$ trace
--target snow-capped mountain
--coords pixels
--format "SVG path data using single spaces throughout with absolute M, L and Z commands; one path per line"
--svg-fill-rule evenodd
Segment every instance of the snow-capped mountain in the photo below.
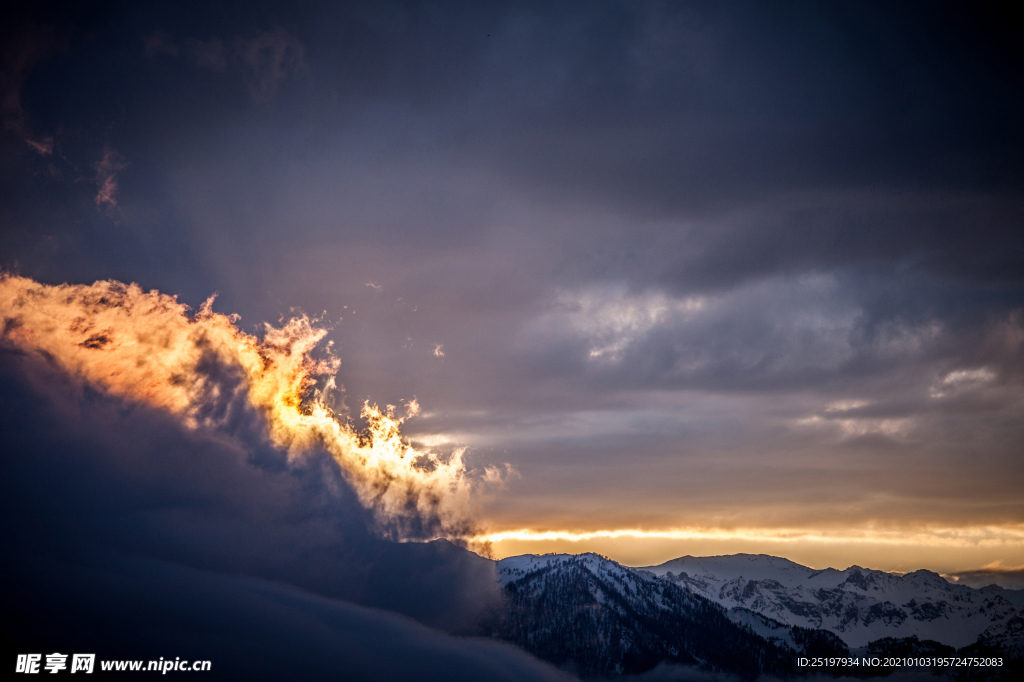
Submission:
M 781 558 L 762 555 L 742 554 L 710 557 L 682 557 L 644 570 L 722 605 L 739 619 L 743 612 L 752 612 L 787 625 L 827 630 L 836 634 L 850 647 L 857 648 L 884 637 L 929 639 L 958 648 L 983 640 L 1004 649 L 1018 647 L 1024 632 L 1024 591 L 1003 589 L 993 585 L 980 589 L 950 583 L 934 572 L 920 570 L 904 575 L 860 568 L 815 570 Z
M 515 556 L 498 562 L 498 575 L 507 596 L 506 618 L 497 636 L 519 645 L 542 658 L 590 677 L 642 672 L 662 661 L 700 665 L 708 669 L 734 672 L 748 678 L 763 672 L 782 674 L 794 672 L 795 654 L 845 656 L 847 648 L 831 633 L 794 628 L 749 612 L 737 623 L 723 607 L 653 573 L 626 567 L 594 554 L 571 555 Z
M 1011 667 L 999 669 L 999 679 L 1017 679 L 1024 666 L 1024 591 L 989 587 L 978 589 L 950 583 L 928 570 L 903 575 L 859 568 L 815 570 L 781 558 L 762 555 L 684 557 L 647 569 L 629 568 L 595 554 L 514 556 L 497 562 L 496 572 L 505 594 L 505 613 L 491 634 L 519 645 L 535 655 L 587 678 L 646 672 L 662 661 L 694 665 L 713 671 L 727 671 L 752 680 L 763 672 L 785 677 L 808 671 L 796 667 L 797 657 L 894 656 L 963 656 L 1005 656 Z

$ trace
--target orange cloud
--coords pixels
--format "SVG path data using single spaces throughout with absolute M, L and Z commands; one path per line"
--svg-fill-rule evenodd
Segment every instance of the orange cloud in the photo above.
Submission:
M 340 362 L 333 358 L 315 359 L 311 353 L 327 333 L 304 314 L 277 327 L 266 325 L 262 339 L 238 330 L 235 317 L 213 312 L 211 298 L 195 313 L 172 296 L 113 281 L 102 281 L 89 285 L 45 285 L 23 277 L 0 275 L 0 310 L 4 319 L 1 341 L 61 366 L 64 370 L 115 395 L 166 410 L 194 428 L 217 426 L 207 405 L 235 389 L 265 418 L 271 440 L 295 458 L 315 450 L 326 450 L 334 458 L 364 505 L 373 510 L 384 532 L 397 536 L 462 535 L 472 532 L 469 509 L 474 488 L 486 482 L 471 480 L 458 450 L 446 458 L 403 442 L 400 431 L 403 420 L 392 405 L 383 410 L 366 402 L 361 409 L 368 426 L 362 432 L 336 417 L 326 400 Z M 240 379 L 238 390 L 216 379 L 210 367 L 226 368 Z M 410 416 L 419 406 L 411 405 Z

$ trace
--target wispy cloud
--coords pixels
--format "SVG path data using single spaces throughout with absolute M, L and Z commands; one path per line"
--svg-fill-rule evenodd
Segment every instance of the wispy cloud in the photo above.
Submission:
M 205 40 L 194 40 L 189 42 L 190 51 L 196 65 L 202 68 L 221 73 L 234 73 L 240 75 L 253 101 L 262 104 L 271 101 L 285 81 L 305 68 L 305 47 L 295 36 L 280 27 L 267 31 L 260 31 L 249 37 L 236 37 L 227 41 L 216 37 Z M 147 52 L 171 54 L 170 49 L 178 49 L 164 37 L 152 37 L 147 42 Z
M 993 584 L 997 584 L 1012 589 L 1024 590 L 1024 566 L 1003 566 L 997 562 L 978 569 L 964 570 L 945 575 L 947 579 L 974 587 L 982 587 Z
M 284 29 L 278 28 L 271 31 L 263 31 L 248 39 L 236 39 L 234 45 L 236 54 L 242 63 L 244 80 L 254 101 L 262 103 L 271 100 L 285 80 L 305 66 L 304 59 L 305 49 L 301 42 Z
M 54 150 L 54 140 L 52 136 L 34 134 L 31 130 L 22 102 L 22 89 L 26 79 L 35 65 L 41 61 L 50 51 L 55 41 L 53 28 L 31 25 L 23 28 L 17 40 L 9 42 L 3 49 L 4 65 L 0 72 L 0 108 L 2 115 L 4 128 L 18 136 L 26 145 L 41 156 L 50 156 Z
M 127 163 L 120 154 L 108 147 L 104 151 L 99 161 L 94 165 L 98 190 L 94 200 L 98 207 L 107 206 L 114 208 L 118 206 L 117 196 L 119 187 L 118 180 L 118 174 L 127 167 Z

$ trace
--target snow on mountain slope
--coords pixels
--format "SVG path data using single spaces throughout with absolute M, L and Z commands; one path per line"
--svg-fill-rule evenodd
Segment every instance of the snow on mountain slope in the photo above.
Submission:
M 504 586 L 532 572 L 555 564 L 573 559 L 577 555 L 561 554 L 548 554 L 544 555 L 524 555 L 505 558 L 497 561 L 497 569 L 500 582 Z M 591 555 L 578 555 L 585 560 Z
M 498 562 L 498 576 L 503 587 L 541 569 L 554 570 L 564 570 L 570 566 L 581 569 L 598 580 L 589 584 L 597 604 L 607 604 L 609 588 L 601 585 L 612 586 L 613 591 L 630 596 L 633 606 L 655 611 L 678 610 L 680 606 L 678 602 L 665 600 L 663 581 L 653 574 L 624 566 L 595 554 L 588 553 L 579 555 L 553 554 L 540 556 L 527 555 L 505 559 Z M 546 581 L 539 581 L 535 589 L 544 590 L 547 585 Z
M 537 656 L 591 678 L 641 673 L 664 661 L 735 673 L 751 679 L 761 672 L 793 674 L 795 655 L 824 646 L 829 655 L 845 655 L 847 649 L 831 635 L 799 632 L 750 612 L 747 622 L 737 622 L 718 604 L 649 572 L 626 567 L 595 554 L 512 557 L 498 562 L 498 576 L 505 590 L 507 606 L 506 617 L 496 636 L 517 644 Z
M 832 631 L 853 648 L 884 637 L 915 637 L 933 640 L 956 647 L 972 644 L 981 636 L 995 640 L 1014 640 L 1022 609 L 1017 604 L 1020 594 L 992 586 L 980 590 L 950 583 L 935 573 L 923 570 L 903 575 L 853 567 L 841 571 L 834 569 L 815 570 L 785 559 L 763 555 L 740 554 L 714 557 L 682 557 L 658 566 L 643 569 L 708 598 L 731 610 L 745 609 L 788 625 Z

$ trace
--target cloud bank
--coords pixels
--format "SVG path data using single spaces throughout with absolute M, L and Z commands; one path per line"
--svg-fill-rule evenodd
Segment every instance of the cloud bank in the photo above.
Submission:
M 5 613 L 20 625 L 3 647 L 8 654 L 62 651 L 95 653 L 101 658 L 155 659 L 159 657 L 212 660 L 212 679 L 279 679 L 297 674 L 312 679 L 335 679 L 340 671 L 354 679 L 565 679 L 559 672 L 512 648 L 493 642 L 453 637 L 438 630 L 472 636 L 498 614 L 501 599 L 492 563 L 445 541 L 397 544 L 379 538 L 377 520 L 325 448 L 295 458 L 270 437 L 263 413 L 245 399 L 227 409 L 213 388 L 180 403 L 182 411 L 167 408 L 176 393 L 120 396 L 113 386 L 87 380 L 88 371 L 74 371 L 69 354 L 61 359 L 39 346 L 14 345 L 8 335 L 0 348 L 0 425 L 9 449 L 0 466 L 0 511 L 5 518 L 0 576 L 9 587 L 0 596 Z M 137 388 L 126 364 L 113 360 L 104 370 L 123 381 L 115 386 Z M 98 345 L 97 330 L 84 330 L 73 337 Z M 105 345 L 127 342 L 123 336 L 105 332 Z M 178 370 L 192 365 L 183 360 L 167 366 Z M 181 312 L 164 297 L 165 311 Z
M 187 426 L 215 427 L 238 418 L 237 411 L 251 408 L 262 418 L 271 441 L 295 458 L 322 448 L 338 463 L 365 506 L 373 510 L 383 531 L 394 536 L 421 538 L 432 534 L 461 535 L 470 529 L 469 503 L 472 486 L 458 449 L 446 459 L 403 443 L 394 406 L 383 411 L 366 402 L 361 410 L 368 426 L 363 432 L 338 419 L 326 401 L 339 363 L 335 358 L 314 359 L 312 352 L 327 332 L 305 316 L 293 318 L 280 327 L 266 326 L 262 340 L 239 331 L 232 317 L 212 312 L 212 298 L 194 315 L 174 297 L 115 282 L 98 282 L 90 286 L 49 286 L 6 274 L 0 278 L 0 307 L 4 316 L 3 340 L 26 352 L 38 355 L 113 395 L 148 404 L 180 417 Z M 415 414 L 419 408 L 413 401 L 408 412 Z

